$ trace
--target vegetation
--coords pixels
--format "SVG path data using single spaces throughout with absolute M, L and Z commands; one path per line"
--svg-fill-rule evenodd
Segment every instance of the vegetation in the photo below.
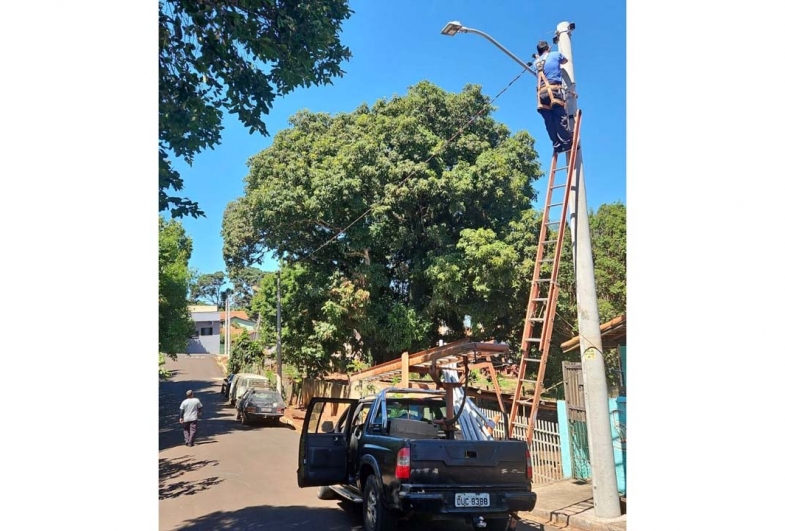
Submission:
M 310 0 L 306 2 L 291 0 L 208 0 L 197 2 L 182 0 L 159 0 L 159 211 L 168 210 L 174 219 L 187 215 L 195 217 L 204 215 L 196 202 L 169 194 L 181 191 L 185 185 L 181 176 L 173 167 L 171 157 L 182 158 L 190 166 L 198 153 L 220 144 L 224 111 L 235 115 L 251 133 L 268 134 L 262 116 L 268 114 L 275 98 L 287 94 L 297 87 L 328 84 L 335 77 L 344 75 L 339 65 L 352 54 L 340 41 L 341 24 L 352 15 L 347 0 Z
M 198 275 L 191 286 L 191 298 L 193 302 L 199 302 L 220 307 L 224 304 L 229 293 L 224 287 L 226 283 L 226 277 L 224 273 L 219 271 L 219 272 Z
M 535 249 L 538 214 L 532 208 L 534 181 L 542 176 L 532 137 L 524 132 L 514 134 L 491 118 L 492 108 L 478 86 L 468 86 L 460 93 L 450 94 L 425 81 L 412 87 L 407 94 L 334 116 L 301 111 L 289 120 L 292 127 L 277 134 L 272 145 L 251 159 L 244 196 L 228 205 L 223 220 L 224 256 L 229 272 L 258 263 L 262 253 L 272 250 L 281 261 L 284 359 L 316 376 L 357 357 L 376 363 L 437 342 L 440 327 L 448 327 L 446 341 L 464 336 L 464 316 L 472 315 L 472 332 L 482 337 L 511 338 L 519 334 Z M 269 274 L 262 282 L 250 305 L 263 316 L 262 338 L 268 337 L 275 325 L 275 277 Z M 447 141 L 473 117 L 477 117 L 455 141 Z M 339 232 L 368 210 L 368 215 L 343 233 Z
M 246 330 L 243 330 L 240 335 L 232 340 L 231 347 L 231 355 L 229 359 L 229 372 L 234 373 L 243 372 L 254 366 L 261 365 L 264 361 L 264 348 L 260 342 L 252 339 Z
M 166 221 L 159 215 L 159 351 L 175 359 L 177 354 L 185 351 L 188 340 L 194 332 L 194 326 L 188 310 L 188 289 L 191 277 L 188 265 L 192 250 L 192 240 L 186 234 L 181 224 L 175 220 Z
M 606 322 L 618 316 L 626 313 L 626 206 L 619 202 L 601 205 L 596 211 L 589 211 L 589 221 L 592 239 L 592 252 L 595 270 L 595 281 L 600 323 Z M 559 273 L 560 289 L 553 335 L 546 372 L 545 386 L 549 387 L 560 382 L 562 378 L 561 361 L 581 361 L 577 350 L 564 355 L 557 346 L 578 334 L 576 290 L 573 260 L 569 232 L 565 236 L 565 241 Z M 606 370 L 609 384 L 619 385 L 619 357 L 616 349 L 604 349 Z

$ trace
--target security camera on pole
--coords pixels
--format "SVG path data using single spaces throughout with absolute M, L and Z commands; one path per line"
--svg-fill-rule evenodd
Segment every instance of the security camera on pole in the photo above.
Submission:
M 577 308 L 587 421 L 587 427 L 595 512 L 600 518 L 615 518 L 621 515 L 612 442 L 608 396 L 597 302 L 586 193 L 581 149 L 577 146 L 572 147 L 577 150 L 570 204 L 571 208 L 570 225 L 576 282 Z M 566 57 L 568 62 L 562 65 L 567 94 L 566 109 L 572 123 L 577 109 L 574 66 L 571 43 L 571 32 L 576 28 L 574 23 L 562 22 L 557 25 L 555 40 L 560 53 Z

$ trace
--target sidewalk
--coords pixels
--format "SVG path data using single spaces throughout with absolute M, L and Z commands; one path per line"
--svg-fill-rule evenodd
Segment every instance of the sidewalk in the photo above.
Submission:
M 542 520 L 542 523 L 548 523 L 552 525 L 568 525 L 572 528 L 587 531 L 626 531 L 626 514 L 614 519 L 603 519 L 596 516 L 593 506 L 591 483 L 581 483 L 571 479 L 567 479 L 541 486 L 535 486 L 533 490 L 537 495 L 537 502 L 534 510 L 529 513 L 518 513 L 522 518 Z

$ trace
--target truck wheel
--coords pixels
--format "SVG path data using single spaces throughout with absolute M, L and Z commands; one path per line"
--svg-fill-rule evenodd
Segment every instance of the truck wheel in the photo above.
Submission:
M 323 500 L 331 500 L 337 497 L 335 492 L 328 486 L 320 486 L 317 491 L 317 498 Z
M 363 518 L 365 531 L 390 531 L 395 528 L 397 520 L 396 516 L 384 506 L 382 489 L 377 478 L 373 474 L 367 478 L 364 490 L 363 505 Z

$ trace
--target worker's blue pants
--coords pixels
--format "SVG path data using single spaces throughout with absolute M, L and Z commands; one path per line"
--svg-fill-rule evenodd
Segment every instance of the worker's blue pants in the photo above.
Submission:
M 551 109 L 538 109 L 544 120 L 547 132 L 553 144 L 554 151 L 561 152 L 570 150 L 572 146 L 572 133 L 569 129 L 569 120 L 563 105 L 554 104 Z

